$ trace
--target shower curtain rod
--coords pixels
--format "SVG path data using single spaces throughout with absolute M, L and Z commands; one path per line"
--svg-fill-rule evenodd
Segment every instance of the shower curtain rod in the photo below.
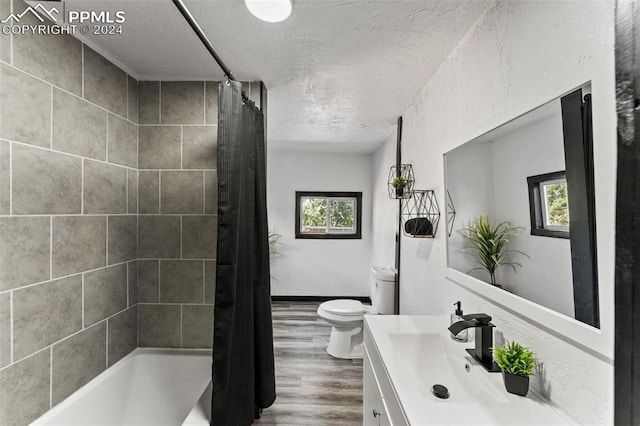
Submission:
M 173 0 L 173 2 L 202 43 L 222 70 L 226 78 L 237 82 L 230 69 L 225 64 L 215 50 L 213 46 L 204 33 L 187 8 L 182 0 Z M 243 89 L 242 91 L 242 97 L 244 101 L 249 100 L 249 98 Z

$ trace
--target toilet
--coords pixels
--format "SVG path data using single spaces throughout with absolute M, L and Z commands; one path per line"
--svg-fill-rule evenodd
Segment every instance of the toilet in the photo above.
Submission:
M 374 280 L 371 290 L 372 306 L 364 305 L 359 301 L 351 299 L 340 299 L 328 301 L 321 304 L 317 311 L 318 315 L 332 326 L 327 352 L 332 356 L 337 358 L 352 359 L 363 357 L 363 321 L 366 314 L 393 314 L 394 291 L 396 272 L 394 268 L 375 266 L 372 269 Z

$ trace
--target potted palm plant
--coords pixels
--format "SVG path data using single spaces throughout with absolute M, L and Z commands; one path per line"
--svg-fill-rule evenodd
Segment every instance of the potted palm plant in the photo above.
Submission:
M 529 377 L 534 374 L 537 363 L 537 361 L 532 351 L 528 348 L 516 342 L 507 342 L 502 346 L 494 346 L 492 349 L 494 358 L 496 362 L 502 370 L 503 380 L 505 384 L 506 390 L 510 393 L 523 396 L 527 395 L 529 387 Z
M 520 228 L 512 226 L 510 222 L 506 221 L 493 226 L 487 216 L 480 216 L 474 220 L 469 227 L 462 229 L 463 236 L 465 240 L 465 250 L 476 255 L 481 267 L 471 269 L 469 272 L 476 270 L 483 269 L 489 273 L 491 285 L 502 288 L 496 281 L 495 275 L 498 268 L 505 266 L 511 266 L 515 272 L 517 267 L 522 267 L 521 263 L 511 261 L 511 254 L 516 253 L 528 257 L 525 253 L 517 250 L 506 250 L 507 243 L 509 243 L 509 237 L 517 235 Z

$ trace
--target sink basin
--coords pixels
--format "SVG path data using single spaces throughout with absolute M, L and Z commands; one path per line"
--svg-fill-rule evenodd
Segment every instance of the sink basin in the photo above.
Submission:
M 462 345 L 452 341 L 453 345 L 443 339 L 448 337 L 441 334 L 421 333 L 389 333 L 388 336 L 394 351 L 402 361 L 402 367 L 406 369 L 406 373 L 414 376 L 418 388 L 422 396 L 426 399 L 444 403 L 471 402 L 507 403 L 507 399 L 503 396 L 501 391 L 486 377 L 488 373 L 462 350 Z M 442 399 L 435 396 L 432 391 L 433 384 L 439 384 L 447 387 L 450 395 L 448 399 Z
M 563 425 L 568 423 L 550 404 L 541 400 L 531 391 L 526 398 L 506 393 L 501 374 L 489 372 L 465 350 L 474 346 L 473 342 L 458 342 L 451 339 L 447 329 L 449 322 L 449 316 L 377 315 L 366 315 L 365 320 L 365 351 L 368 362 L 378 382 L 386 412 L 393 420 L 390 424 L 405 425 L 527 425 Z M 448 389 L 449 397 L 445 399 L 439 398 L 432 392 L 435 384 L 443 385 Z M 365 395 L 371 394 L 365 388 Z

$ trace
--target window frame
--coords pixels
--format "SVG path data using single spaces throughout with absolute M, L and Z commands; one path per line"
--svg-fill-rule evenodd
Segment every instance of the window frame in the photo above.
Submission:
M 527 177 L 528 190 L 529 194 L 530 217 L 531 229 L 531 235 L 570 239 L 570 225 L 565 229 L 553 226 L 545 226 L 546 222 L 546 204 L 544 200 L 544 196 L 542 187 L 546 184 L 558 183 L 558 181 L 566 181 L 566 170 Z
M 295 239 L 362 239 L 361 233 L 362 227 L 362 192 L 338 192 L 316 191 L 296 191 L 295 196 Z M 301 200 L 304 198 L 324 198 L 328 199 L 344 198 L 355 199 L 356 206 L 355 213 L 355 233 L 305 233 L 301 232 L 302 219 L 302 212 L 301 210 L 302 204 Z

